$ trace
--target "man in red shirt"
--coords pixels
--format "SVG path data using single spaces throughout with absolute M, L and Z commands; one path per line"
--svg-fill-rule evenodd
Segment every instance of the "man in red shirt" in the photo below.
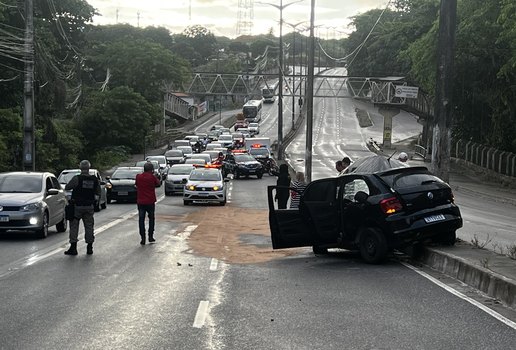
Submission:
M 137 204 L 139 215 L 139 231 L 141 238 L 140 245 L 145 245 L 146 241 L 145 228 L 145 217 L 147 212 L 149 220 L 149 227 L 148 234 L 149 242 L 155 242 L 154 236 L 155 220 L 155 204 L 156 200 L 155 188 L 161 184 L 153 172 L 154 170 L 153 163 L 147 162 L 144 166 L 144 172 L 136 176 L 137 200 Z

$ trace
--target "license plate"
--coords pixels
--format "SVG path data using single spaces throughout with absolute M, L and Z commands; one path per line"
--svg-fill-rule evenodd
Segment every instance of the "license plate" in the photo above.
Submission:
M 0 216 L 0 222 L 9 222 L 9 216 Z
M 199 193 L 199 196 L 207 196 L 210 194 L 208 193 Z
M 128 194 L 128 192 L 122 191 L 123 192 L 118 192 L 118 195 L 121 196 L 127 196 Z
M 439 221 L 445 220 L 445 216 L 442 214 L 437 214 L 439 215 L 435 215 L 424 218 L 425 222 L 427 223 L 431 223 Z

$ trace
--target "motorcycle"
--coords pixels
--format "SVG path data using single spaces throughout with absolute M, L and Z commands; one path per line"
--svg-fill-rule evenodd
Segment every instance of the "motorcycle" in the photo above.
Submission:
M 263 160 L 261 160 L 261 162 L 264 168 L 264 171 L 270 175 L 273 176 L 277 175 L 279 172 L 279 168 L 273 158 L 267 158 Z

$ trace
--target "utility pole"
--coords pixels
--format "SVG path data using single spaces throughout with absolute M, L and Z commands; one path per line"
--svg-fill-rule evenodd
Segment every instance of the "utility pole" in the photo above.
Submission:
M 24 109 L 23 118 L 24 122 L 23 145 L 23 168 L 27 171 L 35 171 L 35 148 L 34 125 L 34 23 L 33 0 L 25 0 L 25 22 L 26 26 L 25 37 L 25 68 L 24 91 Z
M 278 94 L 278 136 L 277 140 L 278 144 L 277 155 L 278 160 L 283 160 L 283 67 L 284 69 L 283 60 L 283 39 L 282 35 L 283 13 L 283 2 L 284 1 L 280 0 L 280 21 L 279 44 L 279 66 L 278 89 L 279 89 Z
M 433 122 L 432 163 L 432 172 L 443 180 L 449 182 L 450 159 L 451 131 L 450 129 L 453 117 L 453 105 L 451 100 L 453 92 L 453 83 L 452 85 L 454 60 L 457 0 L 441 0 L 440 7 L 439 35 L 438 39 L 437 56 L 437 68 L 435 98 L 436 98 L 435 109 L 435 114 Z
M 311 182 L 312 176 L 312 161 L 313 117 L 313 96 L 314 74 L 314 58 L 315 54 L 314 39 L 315 6 L 315 0 L 311 0 L 310 30 L 308 49 L 308 73 L 307 75 L 305 97 L 307 109 L 306 110 L 306 139 L 305 162 L 305 177 L 307 182 Z
M 137 28 L 141 27 L 140 26 L 140 13 L 138 10 L 137 15 Z

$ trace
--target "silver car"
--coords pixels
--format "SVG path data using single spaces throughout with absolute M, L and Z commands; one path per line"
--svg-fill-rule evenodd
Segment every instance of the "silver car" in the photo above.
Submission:
M 107 209 L 107 191 L 105 187 L 106 183 L 103 179 L 99 171 L 95 169 L 90 169 L 89 172 L 90 175 L 94 175 L 98 180 L 101 188 L 101 194 L 99 199 L 95 203 L 95 211 L 98 212 L 102 209 Z M 79 175 L 82 171 L 79 169 L 65 169 L 59 174 L 58 180 L 64 190 L 66 185 L 75 175 Z M 65 193 L 70 199 L 72 191 L 65 191 Z
M 65 217 L 65 207 L 67 203 L 66 197 L 64 191 L 56 178 L 53 174 L 46 172 L 11 172 L 7 173 L 0 173 L 0 231 L 15 230 L 34 231 L 38 238 L 43 238 L 47 237 L 49 227 L 56 225 L 57 232 L 65 232 L 67 229 L 67 221 Z

